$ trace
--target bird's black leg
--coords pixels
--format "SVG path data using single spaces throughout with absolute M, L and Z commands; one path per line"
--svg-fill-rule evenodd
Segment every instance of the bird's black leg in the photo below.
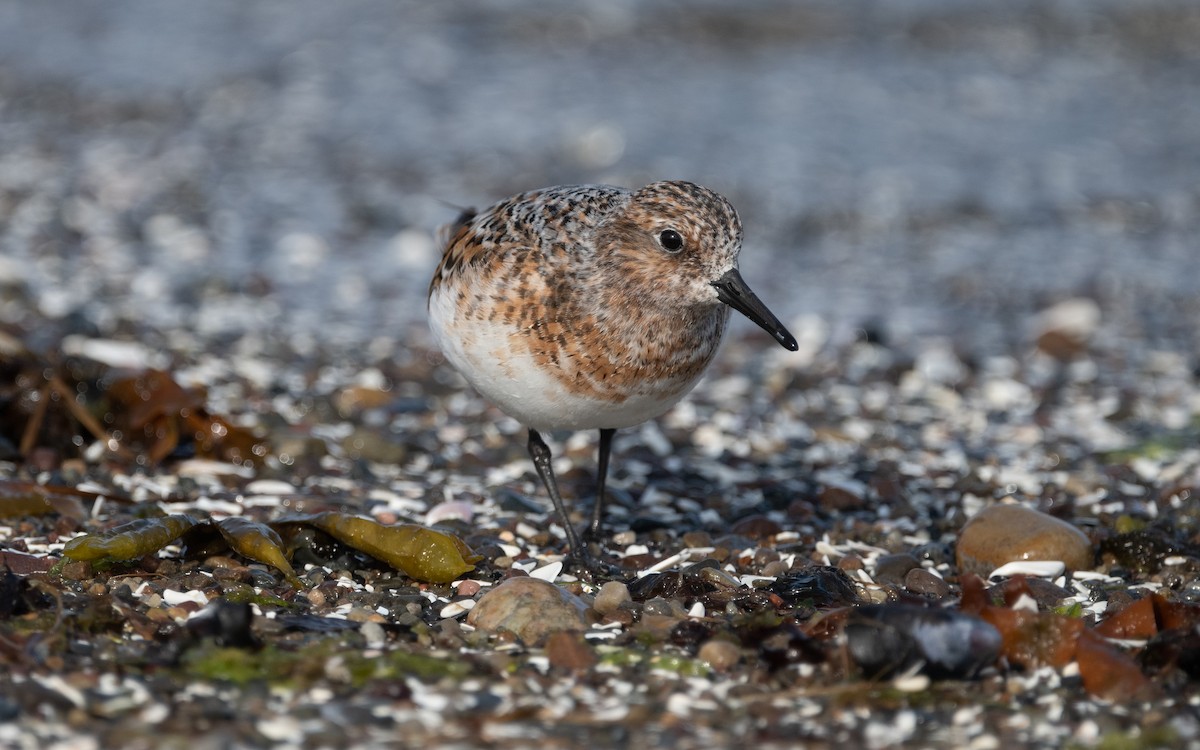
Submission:
M 604 510 L 606 499 L 606 479 L 613 438 L 616 429 L 606 428 L 600 430 L 598 465 L 598 474 L 597 493 L 594 505 L 591 523 L 586 530 L 584 536 L 590 540 L 596 540 L 600 538 L 602 530 Z
M 536 470 L 545 485 L 555 509 L 559 515 L 565 530 L 570 548 L 570 556 L 589 568 L 592 558 L 571 524 L 553 472 L 550 449 L 537 431 L 529 428 L 528 450 Z

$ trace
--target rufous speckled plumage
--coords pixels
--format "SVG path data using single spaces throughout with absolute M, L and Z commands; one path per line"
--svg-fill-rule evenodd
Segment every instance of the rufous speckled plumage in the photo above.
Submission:
M 795 351 L 797 342 L 745 284 L 736 268 L 743 232 L 735 209 L 719 194 L 689 182 L 658 182 L 635 191 L 609 186 L 560 186 L 520 194 L 478 213 L 466 212 L 449 230 L 444 255 L 431 284 L 428 303 L 432 333 L 446 357 L 481 394 L 529 429 L 529 451 L 565 526 L 572 554 L 584 561 L 588 557 L 569 522 L 550 465 L 550 453 L 538 431 L 600 429 L 599 491 L 589 533 L 596 534 L 601 526 L 605 478 L 613 431 L 662 415 L 692 388 L 716 353 L 732 306 L 765 329 L 782 345 Z

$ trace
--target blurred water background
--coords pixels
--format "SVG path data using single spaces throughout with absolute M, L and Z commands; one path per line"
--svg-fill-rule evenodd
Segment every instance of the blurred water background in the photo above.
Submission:
M 1200 341 L 1200 4 L 1162 0 L 1075 0 L 1053 3 L 976 0 L 675 2 L 662 0 L 593 3 L 487 2 L 128 0 L 100 3 L 4 0 L 0 4 L 0 324 L 47 348 L 68 333 L 144 340 L 165 348 L 263 346 L 280 339 L 293 348 L 383 352 L 422 335 L 425 287 L 438 255 L 432 232 L 464 206 L 482 206 L 513 192 L 551 184 L 601 182 L 635 186 L 666 178 L 694 180 L 729 195 L 747 226 L 743 273 L 782 317 L 804 327 L 820 319 L 837 338 L 867 327 L 887 337 L 945 336 L 967 352 L 997 351 L 1027 338 L 1030 315 L 1061 298 L 1085 296 L 1099 303 L 1108 335 L 1194 353 Z

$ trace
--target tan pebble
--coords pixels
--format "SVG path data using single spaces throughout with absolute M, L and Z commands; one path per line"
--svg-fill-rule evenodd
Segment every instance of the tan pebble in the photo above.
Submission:
M 153 622 L 162 623 L 171 620 L 171 617 L 165 609 L 158 607 L 147 609 L 146 614 L 147 618 Z
M 243 567 L 242 563 L 228 556 L 222 555 L 213 555 L 205 559 L 203 564 L 205 568 L 215 569 L 228 568 L 234 568 Z
M 627 546 L 633 544 L 637 541 L 636 533 L 632 531 L 627 530 L 615 533 L 612 538 L 614 546 Z
M 379 408 L 387 405 L 393 400 L 394 396 L 393 392 L 362 386 L 354 386 L 343 390 L 335 396 L 335 405 L 340 415 L 344 417 L 350 417 L 370 409 Z
M 64 579 L 80 581 L 92 578 L 93 574 L 91 563 L 86 561 L 72 561 L 62 566 L 61 574 Z
M 738 646 L 728 641 L 720 639 L 712 639 L 704 643 L 698 651 L 697 656 L 700 660 L 706 662 L 715 670 L 719 672 L 727 672 L 741 660 L 741 651 Z
M 761 575 L 773 577 L 778 577 L 786 574 L 789 569 L 787 564 L 780 560 L 775 560 L 764 565 L 762 569 Z
M 596 611 L 602 615 L 606 615 L 618 609 L 624 603 L 632 600 L 627 585 L 620 581 L 610 581 L 605 583 L 597 594 L 593 605 Z
M 467 623 L 477 628 L 494 633 L 507 631 L 518 637 L 527 645 L 541 645 L 552 633 L 571 630 L 585 630 L 588 626 L 586 615 L 587 607 L 581 599 L 548 582 L 525 575 L 508 579 L 483 595 L 467 616 Z
M 345 617 L 348 621 L 361 623 L 370 621 L 373 616 L 379 616 L 374 611 L 360 607 L 354 605 Z
M 956 555 L 959 570 L 986 576 L 993 570 L 1009 562 L 1032 560 L 1061 560 L 1070 570 L 1086 570 L 1093 567 L 1094 554 L 1090 539 L 1080 530 L 1068 523 L 1044 513 L 1020 505 L 1006 504 L 990 506 L 973 517 L 963 528 L 959 536 Z
M 666 639 L 677 624 L 678 625 L 682 618 L 674 615 L 656 614 L 649 615 L 643 614 L 639 624 L 639 630 L 647 633 L 658 639 Z
M 310 589 L 305 594 L 305 595 L 309 602 L 315 607 L 321 607 L 325 605 L 326 601 L 326 597 L 319 587 Z

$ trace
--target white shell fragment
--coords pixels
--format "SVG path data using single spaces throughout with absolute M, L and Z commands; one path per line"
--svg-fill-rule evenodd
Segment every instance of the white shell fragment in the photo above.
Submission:
M 1062 561 L 1014 561 L 1001 566 L 993 571 L 988 578 L 1006 578 L 1018 575 L 1023 575 L 1041 578 L 1052 578 L 1064 574 L 1066 567 Z

